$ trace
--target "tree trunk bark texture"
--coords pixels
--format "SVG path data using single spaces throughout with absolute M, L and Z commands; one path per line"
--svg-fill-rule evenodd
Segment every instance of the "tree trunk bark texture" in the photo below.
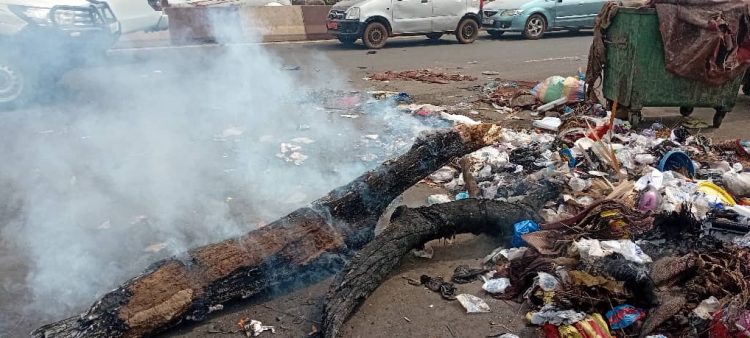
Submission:
M 453 159 L 494 143 L 500 137 L 500 127 L 489 124 L 472 126 L 458 126 L 452 129 L 430 132 L 419 137 L 409 151 L 397 158 L 384 163 L 347 184 L 332 191 L 307 207 L 301 208 L 268 225 L 236 238 L 193 249 L 181 255 L 154 263 L 138 276 L 129 280 L 105 295 L 83 314 L 43 326 L 31 334 L 35 337 L 139 337 L 159 332 L 176 325 L 185 320 L 199 321 L 205 319 L 210 306 L 236 299 L 250 297 L 274 288 L 303 285 L 341 270 L 346 259 L 372 239 L 377 220 L 389 204 L 400 194 Z
M 462 233 L 499 235 L 508 240 L 513 233 L 513 225 L 519 221 L 529 219 L 538 220 L 537 212 L 545 202 L 556 197 L 559 191 L 552 185 L 547 183 L 532 190 L 524 200 L 518 203 L 512 203 L 490 200 L 469 199 L 418 208 L 399 207 L 392 216 L 390 226 L 354 256 L 334 282 L 325 298 L 323 325 L 324 338 L 338 338 L 340 329 L 351 314 L 390 274 L 398 265 L 401 259 L 412 250 L 431 240 L 453 236 Z

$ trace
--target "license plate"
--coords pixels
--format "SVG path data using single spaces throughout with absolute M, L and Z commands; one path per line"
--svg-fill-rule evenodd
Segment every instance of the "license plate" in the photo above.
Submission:
M 338 28 L 338 22 L 332 21 L 328 22 L 326 24 L 327 29 L 333 30 L 337 30 Z
M 491 18 L 483 18 L 483 24 L 486 25 L 490 25 L 494 24 L 494 20 Z

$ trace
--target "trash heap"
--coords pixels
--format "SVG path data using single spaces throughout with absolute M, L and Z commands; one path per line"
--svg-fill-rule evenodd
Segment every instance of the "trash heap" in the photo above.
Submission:
M 553 182 L 562 187 L 562 194 L 539 211 L 540 219 L 524 220 L 515 225 L 508 244 L 485 257 L 480 268 L 457 267 L 458 281 L 473 273 L 483 281 L 483 289 L 494 297 L 523 303 L 529 323 L 538 327 L 543 337 L 750 337 L 750 182 L 750 142 L 741 140 L 716 142 L 682 128 L 671 129 L 658 123 L 638 133 L 599 107 L 591 106 L 581 110 L 590 114 L 569 113 L 562 115 L 556 127 L 531 130 L 504 130 L 502 142 L 470 154 L 471 166 L 466 174 L 455 163 L 432 174 L 428 180 L 445 188 L 451 194 L 429 196 L 428 204 L 440 203 L 469 197 L 463 175 L 471 175 L 479 184 L 478 198 L 517 201 L 532 187 L 543 182 Z M 452 284 L 423 275 L 423 283 L 448 298 L 454 298 Z M 471 303 L 472 308 L 484 308 L 480 301 Z

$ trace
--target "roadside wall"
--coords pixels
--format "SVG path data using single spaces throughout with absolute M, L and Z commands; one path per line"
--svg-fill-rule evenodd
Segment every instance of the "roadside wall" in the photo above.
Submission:
M 321 6 L 305 5 L 301 6 L 266 6 L 262 7 L 240 6 L 188 7 L 169 7 L 165 9 L 169 19 L 169 28 L 170 38 L 173 44 L 190 44 L 202 42 L 259 42 L 294 41 L 328 39 L 332 38 L 326 32 L 325 22 L 327 14 L 331 6 Z M 221 23 L 218 27 L 215 23 Z

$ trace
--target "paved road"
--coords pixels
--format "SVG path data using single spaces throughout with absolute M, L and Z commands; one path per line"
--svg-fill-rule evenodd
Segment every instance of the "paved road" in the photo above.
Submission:
M 319 80 L 329 74 L 331 78 L 347 78 L 351 86 L 359 89 L 375 87 L 420 93 L 431 92 L 444 96 L 449 95 L 460 85 L 437 87 L 411 83 L 392 84 L 383 86 L 362 80 L 367 74 L 389 70 L 401 70 L 427 68 L 435 68 L 479 77 L 481 82 L 496 78 L 537 81 L 553 75 L 568 75 L 586 67 L 588 50 L 592 36 L 591 32 L 584 31 L 579 33 L 561 32 L 550 33 L 542 40 L 533 41 L 524 39 L 520 34 L 507 34 L 497 41 L 483 34 L 473 45 L 459 45 L 452 36 L 446 35 L 439 41 L 430 41 L 422 37 L 393 38 L 385 48 L 371 53 L 361 43 L 352 48 L 345 48 L 336 41 L 277 43 L 263 44 L 264 48 L 290 65 L 299 66 L 302 70 L 298 77 L 315 86 L 326 87 L 329 83 Z M 141 48 L 129 46 L 112 52 L 110 58 L 115 64 L 119 63 L 125 72 L 135 74 L 157 70 L 173 60 L 179 60 L 187 67 L 199 67 L 212 59 L 213 55 L 222 54 L 224 47 L 220 46 L 151 47 Z M 723 138 L 734 138 L 746 136 L 744 126 L 750 117 L 743 113 L 749 111 L 750 101 L 741 95 L 733 114 L 729 114 L 721 131 L 708 129 L 702 133 Z M 646 117 L 644 125 L 658 121 L 670 125 L 678 124 L 680 119 L 675 108 L 648 108 L 643 112 Z M 83 78 L 74 78 L 68 82 L 70 89 L 86 83 L 86 75 L 107 72 L 107 68 L 79 71 Z M 694 117 L 710 122 L 713 115 L 713 109 L 696 109 Z M 482 71 L 497 71 L 498 76 L 483 76 Z

